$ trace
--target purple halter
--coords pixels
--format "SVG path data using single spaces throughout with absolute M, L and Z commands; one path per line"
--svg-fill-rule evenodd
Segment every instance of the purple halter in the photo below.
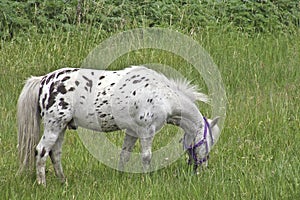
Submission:
M 207 154 L 209 153 L 207 137 L 207 133 L 208 131 L 211 138 L 212 144 L 214 143 L 211 131 L 211 129 L 207 120 L 205 117 L 203 117 L 205 124 L 204 128 L 203 139 L 198 142 L 198 143 L 191 147 L 187 148 L 187 149 L 189 153 L 192 157 L 194 161 L 194 164 L 197 165 L 201 164 L 205 162 L 209 159 L 209 155 Z M 203 158 L 199 160 L 196 155 L 196 148 L 201 146 L 201 145 L 205 144 L 206 150 L 206 156 Z M 189 158 L 188 164 L 192 164 L 190 159 Z

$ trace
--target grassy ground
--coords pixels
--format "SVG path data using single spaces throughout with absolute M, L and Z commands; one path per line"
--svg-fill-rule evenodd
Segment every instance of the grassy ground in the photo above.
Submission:
M 300 145 L 300 137 L 299 133 L 300 123 L 299 115 L 300 111 L 300 34 L 290 35 L 258 35 L 250 37 L 244 34 L 236 33 L 225 33 L 221 31 L 210 31 L 195 37 L 204 48 L 210 53 L 220 70 L 228 97 L 227 117 L 220 140 L 212 152 L 209 167 L 198 176 L 193 176 L 187 166 L 183 157 L 167 168 L 148 174 L 133 174 L 121 173 L 103 165 L 93 158 L 84 147 L 75 131 L 67 131 L 63 152 L 63 164 L 68 183 L 61 185 L 56 179 L 52 168 L 48 162 L 47 189 L 36 185 L 34 173 L 20 176 L 15 175 L 18 168 L 17 156 L 16 103 L 24 81 L 29 75 L 42 75 L 55 69 L 68 66 L 79 67 L 82 61 L 87 55 L 106 35 L 102 33 L 60 33 L 49 35 L 33 35 L 8 42 L 1 41 L 0 52 L 0 175 L 0 196 L 4 199 L 133 199 L 263 199 L 296 199 L 300 197 L 300 162 L 298 154 L 298 149 Z M 165 60 L 162 53 L 160 60 Z M 173 61 L 173 65 L 179 64 Z

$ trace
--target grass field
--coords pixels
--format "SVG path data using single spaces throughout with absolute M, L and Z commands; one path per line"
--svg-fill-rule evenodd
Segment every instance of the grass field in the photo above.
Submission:
M 194 38 L 208 51 L 219 68 L 226 90 L 228 100 L 226 121 L 219 141 L 211 154 L 209 167 L 197 176 L 193 175 L 185 162 L 184 156 L 167 168 L 148 174 L 136 174 L 122 173 L 105 166 L 92 157 L 84 147 L 75 131 L 68 131 L 66 137 L 63 149 L 63 164 L 67 180 L 67 184 L 61 185 L 55 177 L 52 167 L 48 161 L 47 189 L 37 185 L 34 172 L 26 175 L 16 176 L 18 167 L 17 152 L 16 103 L 25 79 L 31 75 L 41 75 L 62 67 L 79 67 L 84 59 L 93 48 L 108 36 L 103 33 L 64 33 L 58 32 L 51 35 L 40 35 L 36 34 L 10 41 L 1 41 L 0 52 L 0 193 L 1 199 L 296 199 L 300 198 L 300 161 L 299 157 L 300 137 L 299 131 L 300 127 L 300 34 L 289 35 L 261 34 L 250 36 L 239 33 L 226 33 L 221 30 L 205 32 Z M 179 69 L 180 61 L 169 60 L 159 53 L 157 60 L 169 62 Z M 145 63 L 142 56 L 134 64 Z M 194 79 L 193 74 L 187 72 L 189 78 Z

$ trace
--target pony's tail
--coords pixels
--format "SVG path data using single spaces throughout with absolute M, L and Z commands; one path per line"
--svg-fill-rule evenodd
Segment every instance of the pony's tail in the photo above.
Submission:
M 39 89 L 41 77 L 32 77 L 27 80 L 19 97 L 17 107 L 17 112 L 18 134 L 18 148 L 19 160 L 20 164 L 19 173 L 26 169 L 32 170 L 34 168 L 35 160 L 35 148 L 38 142 L 40 133 L 40 124 L 41 118 L 39 112 L 38 105 L 39 93 Z

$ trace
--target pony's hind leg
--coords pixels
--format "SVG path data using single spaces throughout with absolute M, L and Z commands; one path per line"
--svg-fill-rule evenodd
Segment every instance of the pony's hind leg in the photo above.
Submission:
M 62 167 L 61 163 L 62 145 L 64 137 L 65 130 L 63 130 L 59 135 L 57 140 L 52 148 L 49 153 L 49 155 L 51 159 L 54 169 L 56 175 L 61 181 L 63 183 L 65 182 L 65 178 Z
M 152 156 L 152 144 L 155 133 L 155 126 L 152 125 L 142 133 L 140 138 L 141 148 L 141 155 L 143 167 L 143 171 L 146 173 L 147 171 L 148 173 L 150 169 L 150 165 Z
M 124 165 L 129 161 L 130 157 L 130 155 L 137 140 L 137 137 L 135 137 L 129 134 L 127 130 L 127 132 L 125 136 L 123 144 L 122 149 L 120 156 L 119 165 L 119 170 L 123 171 L 124 169 Z
M 61 128 L 61 126 L 53 125 L 55 127 L 49 127 L 49 125 L 45 125 L 44 132 L 44 133 L 39 143 L 36 148 L 36 166 L 37 180 L 38 184 L 41 184 L 46 185 L 45 169 L 46 165 L 46 161 L 47 157 L 55 144 L 58 138 L 60 133 L 65 129 L 65 127 Z
M 140 138 L 141 146 L 142 150 L 141 155 L 143 167 L 143 169 L 145 173 L 149 171 L 150 167 L 151 160 L 152 156 L 152 148 L 153 136 L 146 138 Z

